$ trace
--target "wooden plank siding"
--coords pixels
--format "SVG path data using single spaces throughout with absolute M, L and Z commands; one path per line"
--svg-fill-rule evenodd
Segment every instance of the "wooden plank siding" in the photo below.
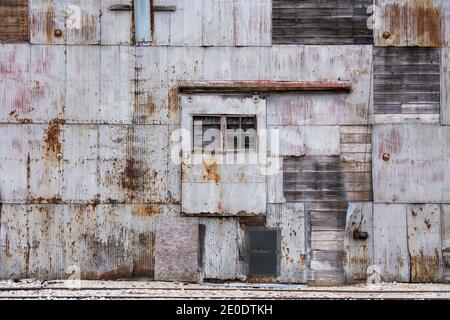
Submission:
M 347 277 L 358 279 L 363 278 L 364 268 L 370 261 L 368 248 L 361 251 L 368 254 L 361 259 L 366 259 L 365 263 L 360 262 L 360 269 L 351 269 L 344 259 L 344 245 L 346 237 L 346 225 L 347 209 L 349 202 L 372 201 L 371 154 L 371 129 L 367 126 L 340 126 L 336 132 L 339 142 L 338 155 L 334 155 L 335 148 L 331 149 L 327 148 L 327 141 L 318 142 L 318 155 L 309 155 L 298 157 L 285 157 L 283 161 L 283 181 L 284 197 L 288 203 L 306 203 L 306 214 L 309 222 L 308 231 L 310 235 L 310 272 L 308 276 L 308 283 L 316 285 L 327 285 L 343 283 L 347 272 Z M 355 257 L 348 255 L 348 259 L 356 260 L 360 251 L 356 244 L 347 242 L 348 249 Z
M 0 43 L 15 43 L 28 42 L 29 40 L 28 23 L 28 0 L 0 0 Z
M 350 0 L 346 1 L 338 0 L 327 0 L 323 1 L 309 0 L 302 1 L 292 0 L 273 0 L 273 9 L 272 16 L 273 32 L 272 36 L 274 44 L 318 44 L 322 45 L 365 44 L 373 44 L 372 30 L 368 28 L 368 20 L 370 16 L 370 12 L 369 7 L 373 4 L 371 0 Z
M 436 48 L 386 48 L 376 47 L 374 50 L 374 80 L 373 84 L 374 96 L 374 114 L 398 114 L 407 115 L 440 114 L 440 72 L 441 50 Z

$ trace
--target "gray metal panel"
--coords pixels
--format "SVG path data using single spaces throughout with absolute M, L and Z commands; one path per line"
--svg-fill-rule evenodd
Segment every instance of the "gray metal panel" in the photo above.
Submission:
M 430 203 L 445 203 L 450 201 L 450 179 L 449 170 L 450 152 L 448 146 L 450 139 L 450 127 L 434 125 L 377 125 L 374 130 L 374 198 L 376 202 Z M 390 158 L 383 160 L 383 155 Z
M 385 282 L 410 282 L 410 263 L 407 238 L 408 232 L 407 227 L 406 204 L 374 204 L 373 221 L 374 264 L 381 274 L 382 278 Z

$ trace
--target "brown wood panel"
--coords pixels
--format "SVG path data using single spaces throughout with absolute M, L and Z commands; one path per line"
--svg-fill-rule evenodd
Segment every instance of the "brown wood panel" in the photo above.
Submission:
M 273 30 L 272 35 L 274 44 L 373 44 L 372 30 L 367 27 L 367 22 L 371 14 L 368 8 L 373 4 L 371 0 L 351 0 L 347 1 L 337 0 L 305 0 L 301 1 L 295 0 L 273 0 L 272 18 Z
M 29 38 L 28 27 L 28 0 L 0 0 L 0 43 L 11 43 L 28 42 Z

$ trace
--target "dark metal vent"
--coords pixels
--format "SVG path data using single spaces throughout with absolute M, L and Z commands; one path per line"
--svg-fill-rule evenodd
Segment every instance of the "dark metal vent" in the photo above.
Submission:
M 279 231 L 274 229 L 247 228 L 245 232 L 247 249 L 247 275 L 254 276 L 274 276 L 278 275 L 279 257 L 280 246 L 279 241 Z

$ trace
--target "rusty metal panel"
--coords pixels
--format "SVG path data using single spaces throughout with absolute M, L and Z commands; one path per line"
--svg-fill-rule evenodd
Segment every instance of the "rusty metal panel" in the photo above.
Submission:
M 100 0 L 101 4 L 101 45 L 107 45 L 130 44 L 133 42 L 132 36 L 133 26 L 132 22 L 133 10 L 111 10 L 114 6 L 127 4 L 132 8 L 132 4 L 131 0 Z
M 245 47 L 234 47 L 230 48 L 231 52 L 231 74 L 233 75 L 233 79 L 242 81 L 251 80 L 268 80 L 271 73 L 272 47 Z
M 98 46 L 67 46 L 67 78 L 66 101 L 66 105 L 64 113 L 66 122 L 71 123 L 92 123 L 99 122 L 100 118 L 101 78 L 101 48 Z
M 256 0 L 252 1 L 238 0 L 235 3 L 235 22 L 236 46 L 270 46 L 272 42 L 272 0 Z
M 62 201 L 78 203 L 99 203 L 98 182 L 98 127 L 94 125 L 65 125 L 63 130 L 64 134 L 62 143 L 63 167 L 63 176 Z
M 28 131 L 28 127 L 23 125 L 21 126 L 10 124 L 2 124 L 0 127 L 0 135 L 2 143 L 0 145 L 0 203 L 22 203 L 26 201 L 28 194 L 28 187 L 29 173 L 27 169 L 29 166 L 28 162 L 29 154 L 29 147 L 28 140 L 29 136 Z
M 374 197 L 376 202 L 434 203 L 447 203 L 450 199 L 450 178 L 448 170 L 450 157 L 449 148 L 445 147 L 450 139 L 450 127 L 434 125 L 377 125 L 374 130 Z
M 0 204 L 0 279 L 22 278 L 26 278 L 28 274 L 30 247 L 28 241 L 28 219 L 27 206 L 25 205 Z
M 380 46 L 426 46 L 433 47 L 440 46 L 445 44 L 445 37 L 443 33 L 444 27 L 444 16 L 442 4 L 443 0 L 415 0 L 411 1 L 405 0 L 375 0 L 376 9 L 375 34 L 375 45 Z
M 29 38 L 29 25 L 28 0 L 0 0 L 0 43 L 9 43 L 28 42 Z
M 100 0 L 90 0 L 86 1 L 74 0 L 30 0 L 30 42 L 33 44 L 98 44 L 100 41 Z
M 229 47 L 208 47 L 204 49 L 204 79 L 211 79 L 232 80 L 234 75 L 231 74 L 232 70 L 231 66 L 232 62 L 231 55 L 232 49 Z
M 170 21 L 170 41 L 172 46 L 201 46 L 203 39 L 203 24 L 202 26 L 204 0 L 192 0 L 188 1 L 182 0 L 175 0 L 176 11 L 172 13 Z
M 411 262 L 411 282 L 417 282 L 428 283 L 441 282 L 443 277 L 443 266 L 441 238 L 441 209 L 439 204 L 418 204 L 416 205 L 407 205 L 407 212 L 408 238 L 408 246 Z
M 168 173 L 168 133 L 168 127 L 161 125 L 139 126 L 103 126 L 99 127 L 99 188 L 102 202 L 137 203 L 165 203 L 169 202 L 167 191 L 169 182 Z
M 102 46 L 100 50 L 100 57 L 101 69 L 100 80 L 101 84 L 100 89 L 100 118 L 102 123 L 114 124 L 115 123 L 132 123 L 134 105 L 136 96 L 135 91 L 135 83 L 134 79 L 136 74 L 135 67 L 135 48 L 127 46 Z M 89 104 L 86 106 L 94 109 L 96 104 Z M 98 63 L 97 58 L 94 63 Z M 96 75 L 94 75 L 92 80 L 94 80 Z M 98 69 L 97 64 L 94 68 Z
M 31 46 L 31 60 L 30 80 L 32 108 L 28 115 L 28 122 L 49 122 L 58 119 L 62 120 L 64 116 L 64 109 L 66 101 L 66 48 L 62 46 L 38 45 L 40 46 Z M 19 122 L 24 122 L 26 119 L 19 119 Z
M 63 129 L 60 123 L 55 121 L 45 125 L 28 125 L 28 131 L 27 141 L 29 147 L 27 157 L 27 181 L 28 195 L 27 202 L 32 203 L 61 203 L 62 175 L 62 149 Z
M 29 86 L 30 72 L 30 46 L 26 44 L 0 44 L 0 101 L 1 105 L 0 114 L 0 120 L 3 122 L 22 122 L 29 118 L 29 114 L 31 111 L 31 100 L 32 94 Z
M 50 279 L 64 279 L 66 267 L 65 242 L 65 226 L 64 207 L 57 205 L 32 205 L 27 207 L 28 223 L 27 227 L 29 231 L 28 242 L 30 248 L 29 255 L 29 263 L 28 276 L 32 277 Z
M 449 91 L 450 85 L 450 48 L 442 48 L 441 72 L 441 112 L 442 124 L 446 125 L 450 125 L 450 89 Z M 449 5 L 449 22 L 450 20 L 450 3 Z M 450 29 L 449 32 L 450 35 Z
M 167 47 L 138 47 L 136 50 L 136 59 L 135 76 L 136 80 L 135 97 L 135 106 L 133 112 L 133 123 L 139 124 L 152 123 L 171 123 L 179 123 L 179 114 L 178 105 L 175 100 L 177 96 L 175 92 L 171 92 L 172 100 L 169 97 L 169 91 L 168 76 L 169 72 L 168 55 L 168 51 Z M 179 60 L 175 63 L 174 70 L 178 66 Z
M 373 251 L 373 203 L 363 202 L 365 203 L 350 203 L 347 210 L 346 226 L 345 230 L 344 247 L 345 254 L 344 259 L 344 264 L 346 283 L 365 281 L 368 275 L 368 269 L 373 263 L 374 252 Z
M 192 153 L 193 149 L 191 143 L 184 142 L 182 148 L 182 212 L 188 214 L 252 215 L 264 213 L 266 208 L 266 179 L 259 169 L 261 164 L 265 164 L 266 152 L 263 141 L 262 131 L 257 131 L 258 137 L 258 151 L 250 155 L 257 157 L 256 163 L 249 162 L 244 156 L 243 160 L 247 172 L 252 165 L 252 170 L 257 175 L 242 175 L 243 171 L 237 164 L 233 154 L 229 154 L 222 152 L 216 156 L 210 156 Z M 257 117 L 258 128 L 265 128 L 265 100 L 243 97 L 212 95 L 204 96 L 200 95 L 190 96 L 183 95 L 181 99 L 182 109 L 182 128 L 190 137 L 193 126 L 193 115 L 251 115 Z M 246 193 L 246 197 L 241 196 Z
M 239 267 L 239 259 L 242 259 L 243 252 L 239 252 L 238 239 L 240 230 L 237 220 L 232 218 L 217 219 L 205 218 L 200 218 L 198 223 L 205 225 L 205 233 L 203 247 L 202 277 L 208 279 L 234 280 L 240 278 L 242 270 Z
M 373 222 L 374 229 L 373 233 L 374 253 L 374 265 L 380 270 L 382 278 L 385 282 L 410 282 L 410 264 L 407 237 L 408 235 L 406 208 L 406 204 L 388 204 L 374 203 Z
M 198 265 L 199 243 L 199 220 L 196 218 L 187 218 L 165 215 L 156 220 L 155 247 L 155 280 L 164 281 L 179 281 L 198 282 Z
M 441 204 L 441 212 L 442 234 L 442 251 L 443 265 L 444 271 L 443 279 L 445 283 L 450 283 L 450 204 Z
M 281 249 L 280 272 L 277 280 L 284 283 L 305 283 L 307 278 L 306 269 L 306 242 L 304 210 L 304 203 L 287 203 L 281 205 L 277 204 L 268 206 L 267 219 L 267 227 L 280 229 L 281 237 Z
M 203 0 L 202 7 L 202 26 L 203 40 L 202 42 L 203 46 L 233 46 L 235 42 L 235 30 L 234 7 L 234 0 Z

